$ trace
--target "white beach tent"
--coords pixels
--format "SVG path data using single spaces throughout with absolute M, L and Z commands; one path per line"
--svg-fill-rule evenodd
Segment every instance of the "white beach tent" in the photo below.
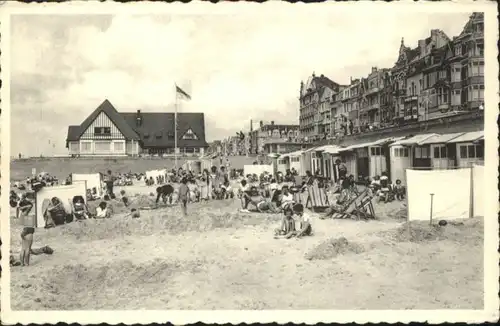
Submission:
M 82 196 L 85 200 L 86 196 L 86 181 L 73 181 L 72 185 L 57 186 L 45 187 L 40 190 L 36 193 L 35 200 L 35 205 L 36 227 L 45 227 L 45 222 L 43 212 L 44 201 L 50 200 L 54 197 L 58 198 L 64 206 L 65 209 L 68 213 L 72 211 L 72 201 L 75 196 Z
M 482 189 L 484 186 L 484 167 L 475 165 L 471 168 L 467 168 L 447 170 L 425 170 L 427 171 L 406 169 L 408 212 L 408 220 L 421 220 L 430 221 L 431 217 L 433 221 L 483 216 L 484 208 Z
M 89 174 L 84 174 L 72 173 L 71 178 L 72 182 L 81 181 L 86 182 L 86 189 L 91 189 L 94 193 L 94 189 L 95 189 L 95 193 L 98 197 L 103 196 L 103 190 L 102 179 L 101 174 L 97 173 Z

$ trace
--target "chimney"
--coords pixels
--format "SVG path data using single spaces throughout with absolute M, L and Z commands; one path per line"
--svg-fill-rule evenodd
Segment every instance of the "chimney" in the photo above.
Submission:
M 315 77 L 315 72 L 313 70 L 312 77 Z
M 377 71 L 377 67 L 372 67 L 372 73 L 378 72 Z
M 418 41 L 418 45 L 420 52 L 420 53 L 422 56 L 425 52 L 425 40 L 420 40 Z
M 136 126 L 139 127 L 142 125 L 142 118 L 141 111 L 139 110 L 137 110 L 136 117 Z
M 324 76 L 324 74 L 321 74 L 320 77 L 323 78 Z
M 253 121 L 251 118 L 250 123 L 250 132 L 254 131 L 253 130 Z
M 271 125 L 275 126 L 274 125 L 274 121 L 271 121 Z
M 259 124 L 262 129 L 263 126 L 263 121 L 261 120 Z

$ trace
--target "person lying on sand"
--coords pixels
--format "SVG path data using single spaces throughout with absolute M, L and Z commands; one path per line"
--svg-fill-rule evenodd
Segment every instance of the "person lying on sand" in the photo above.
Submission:
M 295 222 L 293 218 L 293 213 L 292 209 L 288 208 L 284 210 L 284 214 L 283 218 L 281 222 L 280 228 L 274 230 L 274 239 L 278 239 L 282 238 L 289 239 L 293 237 L 295 233 Z

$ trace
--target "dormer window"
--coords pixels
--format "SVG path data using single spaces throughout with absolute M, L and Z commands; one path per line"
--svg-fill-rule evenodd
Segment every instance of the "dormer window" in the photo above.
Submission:
M 155 137 L 158 139 L 162 138 L 162 133 L 161 132 L 157 132 L 156 134 L 155 132 Z
M 193 133 L 192 129 L 188 129 L 184 135 L 183 135 L 182 139 L 187 140 L 197 140 L 198 138 L 194 132 Z
M 150 137 L 149 133 L 144 133 L 144 138 L 147 139 Z

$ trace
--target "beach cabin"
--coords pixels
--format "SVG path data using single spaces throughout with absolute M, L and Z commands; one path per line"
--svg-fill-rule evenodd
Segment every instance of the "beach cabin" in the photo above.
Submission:
M 277 171 L 283 173 L 284 176 L 286 174 L 286 170 L 289 169 L 290 163 L 290 157 L 286 154 L 282 155 L 277 159 Z
M 322 172 L 324 177 L 334 181 L 338 181 L 338 172 L 336 168 L 335 161 L 340 158 L 339 151 L 341 147 L 334 145 L 327 145 L 321 147 L 321 153 L 322 165 L 323 169 Z
M 418 167 L 422 167 L 426 165 L 430 169 L 430 146 L 426 145 L 418 146 L 419 143 L 429 138 L 438 135 L 433 133 L 431 134 L 422 134 L 403 139 L 398 140 L 390 144 L 390 168 L 391 166 L 390 178 L 392 182 L 399 179 L 405 182 L 405 171 L 407 168 Z
M 305 175 L 306 171 L 310 171 L 311 173 L 315 172 L 318 166 L 319 160 L 316 156 L 316 152 L 315 151 L 316 147 L 312 148 L 310 148 L 302 152 L 301 157 L 301 175 Z
M 453 133 L 440 135 L 436 135 L 428 138 L 420 142 L 418 146 L 430 146 L 430 167 L 433 169 L 445 169 L 452 168 L 457 166 L 456 157 L 456 145 L 448 142 L 464 134 L 463 132 L 461 133 Z
M 293 167 L 296 170 L 299 175 L 301 175 L 301 158 L 303 151 L 301 150 L 299 151 L 291 152 L 283 155 L 279 158 L 285 160 L 287 160 L 287 166 L 285 170 L 288 169 L 292 170 Z M 280 163 L 278 166 L 279 170 L 280 168 Z
M 464 134 L 452 139 L 447 142 L 449 144 L 454 144 L 455 146 L 458 167 L 472 167 L 473 164 L 484 165 L 484 131 L 476 131 L 474 132 L 468 132 Z
M 339 151 L 343 156 L 349 174 L 353 174 L 358 181 L 362 181 L 366 177 L 372 178 L 377 175 L 380 176 L 384 172 L 388 172 L 390 175 L 390 166 L 388 156 L 388 150 L 389 152 L 388 144 L 401 138 L 385 138 L 372 142 L 353 145 L 346 148 L 339 149 Z
M 339 149 L 337 154 L 345 165 L 347 170 L 347 175 L 353 175 L 356 181 L 357 179 L 358 181 L 357 159 L 357 155 L 355 151 L 355 145 L 351 145 L 353 146 L 344 147 Z

